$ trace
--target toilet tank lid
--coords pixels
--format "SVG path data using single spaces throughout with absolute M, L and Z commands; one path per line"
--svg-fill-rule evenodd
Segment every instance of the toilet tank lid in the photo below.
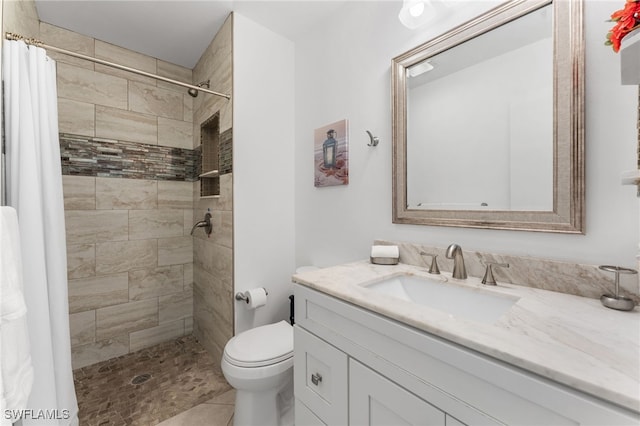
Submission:
M 315 266 L 301 266 L 297 268 L 296 269 L 296 273 L 300 273 L 314 271 L 319 269 L 321 269 Z
M 288 322 L 283 320 L 277 323 L 257 327 L 243 332 L 237 335 L 228 341 L 225 347 L 224 354 L 228 361 L 236 365 L 250 367 L 269 365 L 274 364 L 283 360 L 289 358 L 293 355 L 293 328 Z

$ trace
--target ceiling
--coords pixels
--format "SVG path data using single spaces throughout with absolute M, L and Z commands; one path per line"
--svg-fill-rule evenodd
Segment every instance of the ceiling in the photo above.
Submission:
M 306 29 L 328 17 L 343 5 L 347 0 L 296 0 L 280 1 L 258 0 L 83 0 L 35 0 L 36 6 L 41 21 L 166 61 L 192 69 L 229 14 L 235 11 L 283 36 L 293 40 L 303 34 Z

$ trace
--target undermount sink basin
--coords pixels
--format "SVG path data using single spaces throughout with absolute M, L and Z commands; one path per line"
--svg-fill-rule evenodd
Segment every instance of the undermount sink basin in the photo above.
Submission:
M 484 323 L 493 323 L 513 306 L 517 302 L 517 298 L 513 298 L 473 288 L 469 288 L 447 282 L 446 278 L 442 276 L 431 278 L 408 275 L 398 275 L 379 281 L 363 285 L 363 286 L 375 292 L 435 309 L 449 314 L 454 317 L 458 317 Z

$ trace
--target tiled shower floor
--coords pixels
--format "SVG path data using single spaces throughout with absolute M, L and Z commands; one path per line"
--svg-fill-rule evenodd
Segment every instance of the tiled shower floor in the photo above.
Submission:
M 223 426 L 230 422 L 233 411 L 233 400 L 231 388 L 223 377 L 219 366 L 193 336 L 188 336 L 86 367 L 74 371 L 74 379 L 79 408 L 79 426 L 126 425 L 154 425 L 178 415 L 171 424 L 186 424 L 179 420 L 191 415 L 187 411 L 193 408 L 196 418 L 198 413 L 206 411 L 209 425 L 213 417 L 218 418 L 218 423 Z M 139 385 L 132 383 L 135 377 L 147 374 L 151 377 Z M 189 426 L 198 426 L 190 420 Z

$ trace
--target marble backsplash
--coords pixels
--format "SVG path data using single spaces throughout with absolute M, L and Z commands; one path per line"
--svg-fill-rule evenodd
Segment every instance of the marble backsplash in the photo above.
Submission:
M 586 297 L 599 299 L 602 294 L 614 294 L 614 274 L 599 269 L 597 265 L 588 265 L 556 261 L 547 259 L 496 254 L 467 250 L 463 248 L 463 254 L 468 275 L 483 278 L 487 262 L 509 263 L 509 268 L 493 267 L 493 272 L 497 283 L 509 283 Z M 423 252 L 437 255 L 437 261 L 441 271 L 451 272 L 453 265 L 453 260 L 447 259 L 445 255 L 446 247 L 437 247 L 412 243 L 377 240 L 373 244 L 390 245 L 398 245 L 400 253 L 400 262 L 416 266 L 428 268 L 432 258 L 419 254 Z M 628 275 L 620 274 L 620 291 L 622 295 L 633 299 L 636 303 L 640 303 L 640 288 L 639 275 Z

